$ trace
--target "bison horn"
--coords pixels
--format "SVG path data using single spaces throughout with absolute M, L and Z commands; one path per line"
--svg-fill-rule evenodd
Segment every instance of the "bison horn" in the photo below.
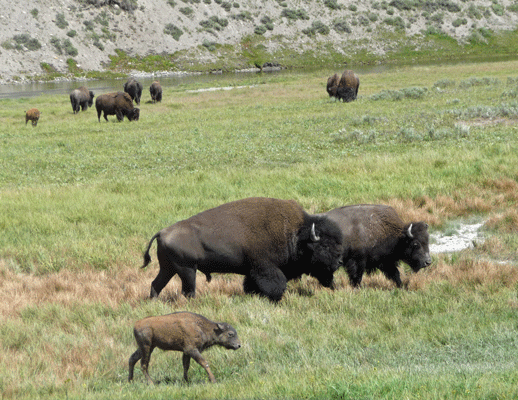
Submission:
M 407 233 L 410 238 L 413 238 L 412 231 L 411 233 L 412 227 L 413 224 L 411 223 L 409 226 Z
M 315 230 L 315 225 L 313 222 L 311 229 L 311 240 L 315 242 L 319 241 L 320 239 L 320 237 L 316 235 Z

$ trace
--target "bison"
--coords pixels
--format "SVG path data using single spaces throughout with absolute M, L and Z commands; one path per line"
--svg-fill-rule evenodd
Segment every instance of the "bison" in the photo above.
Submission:
M 135 323 L 134 334 L 138 348 L 131 356 L 129 360 L 129 371 L 128 382 L 133 379 L 134 366 L 140 359 L 143 372 L 149 383 L 154 383 L 147 372 L 151 354 L 155 347 L 165 350 L 183 351 L 184 380 L 188 382 L 188 373 L 191 357 L 207 371 L 210 382 L 216 382 L 207 362 L 200 353 L 214 345 L 219 345 L 229 349 L 238 350 L 241 345 L 235 329 L 227 323 L 213 322 L 201 315 L 188 312 L 177 312 L 168 315 L 144 318 Z
M 150 87 L 150 93 L 151 99 L 153 103 L 158 102 L 156 101 L 161 102 L 162 98 L 162 88 L 159 82 L 157 81 L 153 81 Z
M 99 122 L 102 111 L 105 120 L 108 122 L 107 115 L 116 115 L 118 122 L 122 121 L 125 115 L 129 121 L 138 121 L 140 110 L 139 108 L 134 108 L 131 98 L 127 93 L 120 92 L 110 93 L 98 96 L 95 103 Z
M 330 97 L 336 97 L 337 93 L 338 85 L 340 81 L 340 77 L 336 72 L 335 74 L 328 78 L 326 89 Z
M 352 285 L 356 287 L 360 285 L 364 272 L 370 273 L 377 269 L 381 270 L 387 278 L 395 282 L 398 288 L 402 285 L 398 268 L 400 259 L 407 264 L 416 272 L 432 263 L 429 251 L 429 242 L 428 225 L 424 222 L 418 222 L 404 223 L 392 207 L 384 205 L 352 205 L 334 209 L 326 213 L 327 217 L 338 224 L 342 232 L 344 248 L 343 259 L 343 265 L 346 270 Z
M 37 126 L 37 124 L 41 114 L 39 110 L 35 108 L 33 108 L 26 111 L 26 125 L 29 120 L 31 120 L 32 126 Z
M 70 95 L 70 99 L 74 115 L 80 111 L 80 110 L 85 111 L 93 105 L 94 93 L 86 88 L 85 86 L 82 86 L 77 89 L 73 90 Z
M 328 79 L 327 88 L 329 95 L 334 97 L 345 102 L 349 102 L 357 99 L 358 90 L 360 85 L 360 81 L 357 75 L 351 70 L 345 70 L 337 83 L 336 82 L 338 75 L 336 74 Z
M 160 231 L 152 237 L 144 254 L 144 269 L 151 261 L 149 251 L 153 241 L 157 238 L 157 255 L 160 269 L 156 278 L 151 285 L 150 297 L 156 297 L 174 275 L 178 274 L 182 282 L 182 293 L 187 297 L 195 297 L 197 268 L 204 273 L 210 282 L 211 273 L 234 273 L 246 276 L 243 284 L 245 293 L 255 293 L 265 296 L 273 301 L 279 301 L 286 289 L 287 281 L 297 278 L 305 274 L 313 276 L 324 286 L 333 288 L 333 274 L 339 268 L 343 251 L 340 228 L 325 215 L 310 215 L 295 201 L 259 197 L 234 201 L 200 213 Z
M 142 93 L 143 87 L 143 85 L 138 81 L 134 78 L 129 78 L 125 84 L 124 83 L 123 88 L 124 92 L 129 94 L 132 100 L 134 100 L 137 105 L 140 105 L 140 101 Z

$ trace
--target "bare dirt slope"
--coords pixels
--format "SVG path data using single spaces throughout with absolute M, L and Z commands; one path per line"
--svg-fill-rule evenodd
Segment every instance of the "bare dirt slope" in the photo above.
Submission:
M 448 0 L 423 2 L 404 0 L 360 2 L 348 0 L 92 0 L 0 0 L 0 82 L 19 81 L 44 72 L 42 66 L 62 72 L 68 72 L 67 59 L 72 59 L 84 70 L 101 71 L 118 48 L 131 55 L 170 54 L 183 51 L 183 58 L 198 63 L 209 63 L 218 57 L 218 50 L 210 47 L 211 42 L 239 47 L 245 37 L 259 35 L 265 39 L 263 43 L 268 51 L 290 48 L 300 52 L 308 51 L 323 52 L 328 44 L 347 58 L 352 58 L 356 52 L 364 49 L 380 55 L 398 45 L 397 40 L 392 41 L 383 34 L 398 29 L 418 43 L 424 29 L 436 29 L 460 41 L 467 40 L 481 28 L 488 28 L 493 30 L 516 29 L 518 17 L 514 0 L 478 0 L 472 1 Z

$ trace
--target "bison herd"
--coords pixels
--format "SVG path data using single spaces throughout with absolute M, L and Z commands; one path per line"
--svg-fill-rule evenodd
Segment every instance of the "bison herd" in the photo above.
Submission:
M 226 203 L 195 215 L 161 230 L 152 237 L 144 253 L 143 269 L 151 262 L 150 249 L 156 239 L 159 273 L 151 285 L 150 298 L 157 297 L 173 276 L 178 275 L 182 283 L 182 294 L 187 297 L 195 297 L 197 269 L 203 273 L 210 283 L 212 273 L 232 273 L 244 276 L 243 286 L 245 293 L 257 294 L 276 302 L 281 300 L 288 282 L 305 274 L 315 277 L 323 286 L 334 289 L 333 275 L 342 265 L 348 275 L 352 286 L 359 287 L 364 273 L 380 270 L 399 287 L 402 286 L 398 266 L 400 261 L 406 262 L 415 273 L 430 264 L 428 225 L 421 221 L 404 223 L 392 207 L 384 205 L 361 204 L 342 207 L 318 214 L 309 214 L 294 200 L 254 197 Z M 141 359 L 141 368 L 148 382 L 153 383 L 148 372 L 150 356 L 155 347 L 183 352 L 184 379 L 188 381 L 188 371 L 191 357 L 205 369 L 211 382 L 215 382 L 215 378 L 201 352 L 214 344 L 236 350 L 241 344 L 233 327 L 225 323 L 215 323 L 200 315 L 184 312 L 171 314 L 144 318 L 134 325 L 134 334 L 138 349 L 130 356 L 128 382 L 133 379 L 135 364 Z
M 150 298 L 157 297 L 173 276 L 178 275 L 182 284 L 182 294 L 187 298 L 196 296 L 196 271 L 202 272 L 210 282 L 213 273 L 232 273 L 244 276 L 243 287 L 245 293 L 263 296 L 274 302 L 279 302 L 285 293 L 288 281 L 300 278 L 303 274 L 315 277 L 322 286 L 334 289 L 334 273 L 343 266 L 352 287 L 359 287 L 364 274 L 379 270 L 398 287 L 402 286 L 398 265 L 402 260 L 415 272 L 430 265 L 428 224 L 421 221 L 403 222 L 392 207 L 384 205 L 361 204 L 341 207 L 317 214 L 307 213 L 297 201 L 258 197 L 253 197 L 226 203 L 178 222 L 157 232 L 150 240 L 144 253 L 142 269 L 151 262 L 150 249 L 156 239 L 159 271 L 150 288 Z M 142 370 L 148 382 L 152 383 L 148 370 L 151 353 L 156 348 L 183 352 L 184 378 L 187 382 L 191 357 L 205 369 L 211 382 L 216 380 L 201 352 L 215 344 L 235 351 L 241 347 L 236 330 L 227 323 L 211 321 L 200 315 L 187 312 L 177 312 L 168 315 L 148 317 L 135 322 L 134 335 L 138 348 L 129 359 L 129 382 L 133 379 L 135 365 L 140 359 Z M 96 98 L 95 104 L 99 123 L 102 114 L 107 122 L 109 115 L 115 115 L 118 120 L 138 121 L 141 111 L 132 104 L 140 105 L 143 86 L 135 79 L 130 77 L 123 87 L 124 91 L 102 94 Z M 360 80 L 352 70 L 345 70 L 341 76 L 335 74 L 326 81 L 328 95 L 344 102 L 356 101 Z M 70 99 L 74 114 L 93 106 L 94 93 L 83 86 L 71 92 Z M 154 81 L 149 88 L 152 103 L 162 101 L 162 89 L 158 81 Z M 35 127 L 41 114 L 36 108 L 26 111 L 26 124 L 30 120 Z

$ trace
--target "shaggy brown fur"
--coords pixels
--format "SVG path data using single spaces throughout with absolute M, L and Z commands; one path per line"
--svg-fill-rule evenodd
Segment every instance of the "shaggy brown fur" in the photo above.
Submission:
M 336 92 L 336 98 L 345 102 L 349 102 L 357 99 L 358 90 L 360 85 L 360 81 L 357 75 L 351 70 L 345 70 L 342 75 L 339 82 Z
M 153 103 L 158 102 L 156 101 L 161 102 L 162 98 L 162 88 L 159 82 L 157 81 L 152 82 L 152 83 L 150 87 L 150 91 L 151 99 Z
M 132 100 L 134 100 L 137 105 L 140 105 L 140 101 L 142 93 L 143 87 L 141 83 L 135 79 L 133 78 L 129 78 L 125 84 L 124 83 L 123 88 L 124 92 L 129 94 Z
M 328 78 L 327 85 L 326 89 L 330 97 L 336 97 L 339 81 L 340 83 L 340 77 L 336 72 L 334 75 Z
M 129 121 L 133 120 L 138 121 L 140 109 L 133 106 L 132 100 L 129 94 L 122 92 L 117 92 L 115 93 L 109 93 L 98 96 L 96 100 L 96 106 L 99 123 L 101 114 L 103 112 L 104 119 L 108 122 L 107 115 L 115 115 L 120 123 L 126 115 Z
M 76 89 L 70 93 L 70 99 L 74 114 L 79 112 L 79 110 L 85 111 L 93 105 L 94 93 L 84 86 L 82 86 Z
M 37 126 L 37 124 L 41 114 L 39 110 L 35 108 L 33 108 L 26 111 L 26 125 L 29 120 L 31 120 L 32 124 L 32 126 Z
M 236 331 L 232 326 L 226 323 L 217 323 L 209 320 L 201 315 L 188 312 L 178 312 L 162 316 L 148 317 L 138 321 L 134 327 L 134 334 L 138 348 L 131 356 L 129 360 L 129 372 L 128 381 L 133 380 L 134 366 L 140 359 L 143 372 L 149 383 L 153 383 L 148 372 L 148 368 L 151 354 L 155 347 L 165 350 L 182 351 L 183 355 L 184 379 L 188 382 L 188 372 L 191 357 L 205 369 L 209 377 L 210 382 L 216 382 L 207 362 L 200 353 L 214 345 L 219 345 L 228 349 L 238 350 L 241 344 Z

